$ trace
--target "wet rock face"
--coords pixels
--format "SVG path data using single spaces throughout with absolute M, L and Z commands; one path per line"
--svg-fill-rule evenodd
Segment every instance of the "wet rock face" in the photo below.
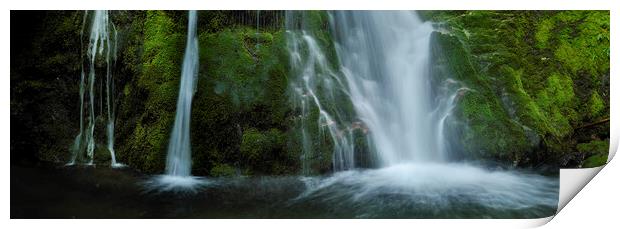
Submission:
M 451 12 L 422 12 L 425 19 L 437 22 L 432 44 L 433 84 L 440 84 L 451 78 L 467 89 L 458 94 L 456 111 L 445 127 L 456 129 L 449 146 L 454 157 L 460 159 L 490 159 L 520 166 L 559 163 L 567 158 L 576 166 L 594 166 L 605 161 L 606 155 L 599 148 L 604 148 L 609 136 L 609 122 L 591 125 L 609 116 L 609 11 L 513 12 L 465 11 Z M 285 33 L 281 14 L 261 11 L 258 35 L 252 21 L 246 19 L 257 16 L 249 12 L 201 11 L 198 15 L 198 30 L 200 65 L 197 89 L 192 106 L 191 138 L 193 157 L 193 174 L 228 176 L 232 174 L 279 174 L 298 173 L 301 167 L 299 133 L 292 131 L 298 112 L 289 102 L 290 75 Z M 81 56 L 82 11 L 59 11 L 39 12 L 11 11 L 12 22 L 21 24 L 11 27 L 11 162 L 44 160 L 62 163 L 69 159 L 73 138 L 79 131 L 79 83 Z M 110 17 L 118 31 L 118 58 L 114 68 L 116 120 L 115 127 L 117 160 L 146 173 L 164 172 L 165 156 L 174 116 L 187 29 L 187 13 L 180 11 L 112 11 Z M 315 16 L 310 23 L 322 31 L 319 39 L 326 48 L 333 65 L 337 65 L 327 17 Z M 323 139 L 319 155 L 314 159 L 313 170 L 329 173 L 332 164 L 330 139 Z M 108 164 L 103 131 L 97 130 L 96 163 Z M 356 149 L 368 151 L 365 126 L 360 125 L 355 137 Z M 372 152 L 367 152 L 355 160 L 362 167 L 372 167 Z M 579 152 L 578 157 L 570 157 L 570 152 Z M 256 145 L 257 139 L 265 143 Z
M 69 155 L 68 147 L 72 144 L 72 135 L 76 134 L 79 127 L 78 119 L 79 115 L 74 112 L 79 110 L 78 96 L 80 64 L 79 47 L 79 29 L 81 25 L 81 15 L 73 11 L 46 12 L 36 11 L 16 11 L 11 13 L 12 22 L 11 31 L 11 92 L 11 162 L 26 162 L 40 159 L 48 161 L 65 162 Z
M 228 28 L 198 30 L 200 64 L 196 92 L 192 106 L 191 140 L 192 144 L 193 174 L 200 175 L 226 175 L 234 168 L 242 173 L 290 173 L 295 171 L 296 159 L 286 155 L 287 119 L 288 106 L 286 98 L 286 57 L 283 31 L 279 29 L 261 29 L 258 34 L 252 27 L 234 27 Z M 174 116 L 182 52 L 185 35 L 184 21 L 177 15 L 166 12 L 147 12 L 144 24 L 141 64 L 142 68 L 137 74 L 138 81 L 126 87 L 127 98 L 133 97 L 131 93 L 146 95 L 147 100 L 128 102 L 126 108 L 143 107 L 136 115 L 127 111 L 128 117 L 135 116 L 136 127 L 130 130 L 124 154 L 133 166 L 154 173 L 162 170 L 171 123 Z M 243 154 L 240 149 L 243 145 L 242 136 L 249 128 L 262 132 L 278 132 L 279 139 L 267 154 L 273 153 L 274 157 L 269 160 L 256 160 Z M 199 26 L 223 15 L 216 16 L 199 13 Z M 265 165 L 271 163 L 279 166 Z
M 603 120 L 609 116 L 609 11 L 561 11 L 557 12 L 535 11 L 437 11 L 422 13 L 426 18 L 437 22 L 436 44 L 440 54 L 437 60 L 447 63 L 448 69 L 443 73 L 458 76 L 459 80 L 467 85 L 476 85 L 478 91 L 461 101 L 461 121 L 466 122 L 461 129 L 466 129 L 460 143 L 465 154 L 477 154 L 482 157 L 514 161 L 521 165 L 558 162 L 577 151 L 577 145 L 591 141 L 609 139 L 607 123 L 580 130 L 582 125 Z M 585 160 L 581 159 L 576 164 L 581 167 Z M 489 120 L 481 122 L 487 112 Z M 497 127 L 503 127 L 500 132 Z
M 255 172 L 239 152 L 243 132 L 248 129 L 277 134 L 279 140 L 272 147 L 280 157 L 275 159 L 277 166 L 260 166 L 255 173 L 294 173 L 296 166 L 295 158 L 286 155 L 289 106 L 287 102 L 287 59 L 282 28 L 269 21 L 258 24 L 268 26 L 257 33 L 254 26 L 235 25 L 228 12 L 208 11 L 199 14 L 200 73 L 192 111 L 192 147 L 194 151 L 195 175 L 207 175 L 212 171 L 218 174 L 230 174 L 230 167 L 250 173 Z M 16 37 L 12 55 L 11 87 L 13 131 L 12 152 L 15 160 L 42 160 L 63 163 L 70 158 L 71 136 L 79 131 L 80 32 L 82 28 L 83 11 L 15 12 L 14 16 L 32 30 L 11 32 Z M 152 11 L 112 11 L 110 17 L 119 33 L 118 58 L 113 70 L 115 75 L 116 145 L 118 160 L 144 172 L 151 173 L 163 172 L 170 129 L 174 118 L 187 25 L 187 14 L 182 12 Z M 97 122 L 95 133 L 96 142 L 95 163 L 107 163 L 104 134 L 102 122 Z M 273 20 L 282 15 L 266 13 L 259 17 L 263 20 Z M 99 100 L 100 93 L 97 87 L 95 100 Z

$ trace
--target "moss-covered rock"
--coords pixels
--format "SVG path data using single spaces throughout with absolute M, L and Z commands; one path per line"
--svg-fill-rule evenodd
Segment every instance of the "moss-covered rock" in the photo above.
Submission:
M 437 22 L 437 27 L 448 36 L 457 38 L 464 51 L 450 58 L 461 59 L 470 59 L 474 70 L 468 70 L 467 61 L 453 61 L 459 66 L 452 69 L 455 75 L 466 72 L 460 80 L 469 86 L 467 80 L 480 80 L 473 84 L 484 87 L 479 89 L 479 93 L 492 92 L 489 97 L 499 98 L 503 109 L 487 108 L 484 102 L 476 101 L 468 103 L 466 99 L 461 101 L 462 108 L 472 107 L 480 111 L 478 115 L 491 113 L 509 127 L 505 132 L 510 134 L 505 137 L 496 137 L 495 142 L 481 143 L 488 148 L 498 150 L 502 139 L 512 139 L 518 155 L 529 158 L 530 163 L 548 162 L 574 151 L 577 143 L 585 137 L 583 130 L 575 134 L 575 129 L 586 123 L 605 118 L 609 113 L 609 11 L 442 11 L 440 12 L 423 12 L 424 17 Z M 453 46 L 460 46 L 457 42 L 443 42 L 440 47 L 450 53 Z M 607 138 L 608 130 L 595 134 L 599 138 Z M 477 133 L 475 123 L 469 123 L 469 127 L 473 129 L 472 134 Z M 508 114 L 513 125 L 507 124 L 504 114 Z M 518 144 L 525 140 L 529 140 L 530 144 Z M 540 147 L 535 143 L 538 138 L 541 142 Z M 503 154 L 492 150 L 489 154 Z M 474 136 L 479 141 L 486 141 Z M 486 90 L 484 84 L 489 85 Z M 527 138 L 523 138 L 523 132 Z
M 583 153 L 598 154 L 607 154 L 609 150 L 609 139 L 605 140 L 594 140 L 588 143 L 582 143 L 577 145 L 577 149 L 578 151 Z
M 456 148 L 466 159 L 498 159 L 513 162 L 523 160 L 522 153 L 532 150 L 536 143 L 529 143 L 525 131 L 517 122 L 513 122 L 503 107 L 499 98 L 494 94 L 490 84 L 490 79 L 476 70 L 469 59 L 470 54 L 463 48 L 463 44 L 454 36 L 435 32 L 432 36 L 433 46 L 432 59 L 434 67 L 432 72 L 434 84 L 438 85 L 447 80 L 457 80 L 462 86 L 451 89 L 457 93 L 455 101 L 457 105 L 455 112 L 455 117 L 459 122 L 453 122 L 456 132 Z
M 271 129 L 267 131 L 259 131 L 253 128 L 244 131 L 240 147 L 240 151 L 243 161 L 245 161 L 246 165 L 252 167 L 252 171 L 272 173 L 281 173 L 284 171 L 279 171 L 279 158 L 287 157 L 286 147 L 286 135 L 277 129 Z
M 195 167 L 194 172 L 198 174 L 208 174 L 209 170 L 203 171 L 197 169 L 208 169 L 223 163 L 227 163 L 239 168 L 245 173 L 290 173 L 296 170 L 298 158 L 287 154 L 288 130 L 287 122 L 290 109 L 286 93 L 288 82 L 287 72 L 288 64 L 284 31 L 260 31 L 247 27 L 237 27 L 235 28 L 225 28 L 216 32 L 203 32 L 199 34 L 200 66 L 197 92 L 195 96 L 192 111 L 192 133 L 193 157 Z M 268 133 L 279 133 L 279 139 L 268 151 L 273 154 L 268 161 L 255 161 L 256 158 L 247 158 L 240 149 L 243 145 L 243 135 L 249 130 L 264 131 Z
M 80 29 L 82 25 L 83 12 L 77 11 L 11 11 L 11 18 L 10 104 L 11 136 L 11 162 L 29 162 L 41 160 L 63 163 L 69 160 L 71 154 L 69 149 L 79 131 L 79 95 L 80 67 Z
M 582 143 L 577 145 L 577 150 L 582 153 L 589 156 L 583 161 L 582 167 L 588 168 L 601 166 L 607 163 L 609 148 L 609 139 L 604 140 L 594 140 L 590 142 L 586 143 Z
M 148 173 L 156 173 L 164 171 L 167 144 L 175 113 L 176 101 L 178 94 L 179 83 L 183 53 L 178 50 L 184 50 L 186 28 L 181 24 L 174 21 L 174 15 L 161 11 L 148 11 L 143 21 L 142 32 L 141 55 L 136 57 L 140 62 L 140 70 L 132 81 L 124 88 L 123 93 L 127 93 L 121 107 L 120 118 L 125 118 L 135 121 L 135 127 L 129 130 L 128 139 L 120 145 L 119 156 L 120 161 Z
M 216 165 L 211 169 L 210 174 L 211 176 L 220 177 L 230 177 L 236 175 L 236 171 L 235 168 L 229 165 L 225 164 L 220 164 Z

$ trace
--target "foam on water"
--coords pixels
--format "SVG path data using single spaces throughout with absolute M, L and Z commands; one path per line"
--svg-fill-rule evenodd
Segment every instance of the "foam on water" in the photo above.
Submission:
M 159 175 L 151 178 L 143 183 L 144 187 L 147 192 L 163 193 L 163 192 L 186 193 L 196 193 L 205 187 L 212 183 L 208 180 L 202 177 L 194 176 L 186 176 L 164 175 Z
M 340 204 L 352 205 L 364 208 L 370 207 L 387 208 L 401 207 L 407 205 L 427 208 L 430 212 L 434 209 L 450 209 L 452 205 L 471 204 L 499 210 L 515 210 L 540 207 L 553 208 L 557 206 L 558 198 L 558 187 L 557 178 L 543 176 L 526 172 L 498 170 L 492 171 L 476 166 L 463 163 L 430 163 L 413 163 L 399 164 L 379 169 L 342 171 L 326 178 L 310 177 L 302 177 L 307 189 L 294 201 L 332 201 L 336 207 Z

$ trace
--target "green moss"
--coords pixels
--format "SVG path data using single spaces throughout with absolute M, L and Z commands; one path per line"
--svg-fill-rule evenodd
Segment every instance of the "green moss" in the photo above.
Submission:
M 271 153 L 284 145 L 286 139 L 283 133 L 276 129 L 271 129 L 265 132 L 261 132 L 255 129 L 250 129 L 245 131 L 244 132 L 240 147 L 240 151 L 244 157 L 252 163 L 257 163 L 259 159 L 265 157 L 269 157 Z
M 542 20 L 538 26 L 537 33 L 536 31 L 535 37 L 537 41 L 537 45 L 539 48 L 543 48 L 547 47 L 549 39 L 552 35 L 552 31 L 555 24 L 554 20 L 550 18 L 549 18 Z
M 97 164 L 109 164 L 111 159 L 111 155 L 109 150 L 108 150 L 106 145 L 101 144 L 97 144 L 95 148 L 94 157 L 94 162 Z
M 590 97 L 590 99 L 588 103 L 588 116 L 591 120 L 592 119 L 599 117 L 602 115 L 605 108 L 605 103 L 596 91 L 594 91 Z
M 518 154 L 530 150 L 531 146 L 522 127 L 512 121 L 493 92 L 488 79 L 477 72 L 468 57 L 470 55 L 461 42 L 454 36 L 434 33 L 433 38 L 436 44 L 433 48 L 433 60 L 434 66 L 433 79 L 437 84 L 448 79 L 457 80 L 464 85 L 453 89 L 459 91 L 457 97 L 458 103 L 455 114 L 458 120 L 462 120 L 462 124 L 457 123 L 454 129 L 460 134 L 458 142 L 462 152 L 468 159 L 488 159 L 519 160 Z M 519 83 L 517 78 L 515 82 Z
M 546 86 L 543 90 L 539 92 L 535 100 L 538 107 L 545 112 L 546 121 L 548 125 L 550 133 L 559 138 L 565 137 L 567 135 L 572 132 L 571 122 L 574 122 L 576 118 L 574 115 L 574 95 L 572 81 L 570 77 L 557 74 L 554 74 L 547 78 Z
M 514 160 L 519 158 L 513 158 L 514 155 L 528 150 L 529 144 L 527 140 L 523 129 L 511 122 L 504 110 L 500 108 L 497 104 L 490 103 L 488 98 L 485 98 L 475 92 L 471 92 L 464 95 L 459 105 L 462 119 L 467 121 L 467 126 L 462 140 L 465 151 L 471 158 L 494 158 Z
M 252 128 L 244 131 L 240 147 L 240 149 L 242 160 L 246 166 L 255 172 L 276 174 L 289 173 L 294 170 L 289 165 L 291 158 L 286 149 L 287 135 L 276 129 L 271 129 L 267 131 L 262 131 Z
M 173 122 L 178 94 L 178 84 L 180 76 L 182 57 L 183 52 L 178 50 L 184 50 L 185 30 L 174 19 L 175 15 L 169 12 L 157 11 L 148 11 L 144 20 L 143 51 L 141 57 L 141 70 L 135 84 L 125 89 L 129 98 L 136 96 L 142 97 L 133 104 L 124 104 L 128 106 L 136 106 L 140 103 L 144 110 L 139 110 L 136 119 L 136 124 L 127 141 L 125 149 L 121 151 L 121 155 L 127 162 L 131 166 L 147 172 L 163 172 L 165 165 L 165 155 L 168 139 Z
M 577 145 L 577 150 L 580 152 L 585 153 L 589 155 L 583 163 L 582 167 L 590 168 L 593 167 L 597 167 L 603 165 L 607 163 L 609 148 L 609 139 L 604 140 L 594 140 L 588 143 L 582 143 Z
M 251 108 L 252 104 L 269 103 L 271 98 L 281 101 L 274 97 L 269 97 L 270 89 L 283 93 L 282 85 L 285 85 L 286 79 L 282 74 L 286 68 L 282 61 L 281 54 L 282 50 L 278 50 L 276 46 L 284 45 L 281 32 L 275 34 L 265 33 L 259 34 L 259 45 L 256 45 L 256 33 L 246 29 L 240 29 L 234 30 L 226 29 L 218 33 L 204 33 L 200 35 L 201 59 L 201 66 L 205 66 L 201 75 L 208 75 L 210 80 L 214 82 L 214 88 L 209 90 L 230 98 L 233 104 L 244 110 Z M 270 88 L 263 85 L 272 85 L 276 87 Z
M 591 168 L 601 166 L 607 163 L 608 156 L 606 155 L 593 155 L 595 156 L 588 157 L 584 162 L 582 166 L 584 168 Z
M 595 116 L 603 116 L 608 109 L 605 99 L 608 94 L 609 70 L 609 11 L 529 11 L 525 12 L 515 11 L 471 11 L 457 12 L 432 14 L 431 18 L 442 22 L 443 29 L 461 42 L 463 51 L 453 50 L 460 45 L 457 41 L 445 42 L 441 47 L 457 54 L 447 57 L 449 65 L 460 65 L 452 68 L 454 73 L 467 72 L 471 76 L 458 79 L 468 85 L 488 85 L 488 87 L 471 88 L 481 93 L 482 98 L 486 97 L 485 93 L 492 92 L 489 97 L 501 98 L 501 104 L 508 115 L 511 121 L 524 130 L 536 152 L 532 155 L 522 151 L 518 154 L 549 159 L 570 151 L 574 146 L 566 142 L 577 142 L 569 139 L 577 135 L 573 134 L 574 128 L 588 122 Z M 487 108 L 472 101 L 471 110 L 481 109 L 479 120 L 486 114 L 500 111 L 491 105 Z M 536 148 L 536 139 L 542 139 L 542 151 Z M 484 128 L 468 123 L 474 131 Z M 472 61 L 460 60 L 460 56 L 466 56 Z M 604 130 L 599 137 L 606 138 Z M 532 136 L 530 129 L 538 136 Z M 474 100 L 485 100 L 481 99 L 468 98 Z
M 215 166 L 210 170 L 210 174 L 211 176 L 220 177 L 229 177 L 237 175 L 236 174 L 236 172 L 235 168 L 229 165 L 225 164 L 219 164 Z
M 557 42 L 559 44 L 555 52 L 555 57 L 574 73 L 584 70 L 590 74 L 596 76 L 607 71 L 609 67 L 609 11 L 565 11 L 553 16 L 563 24 L 557 29 L 559 32 Z
M 237 27 L 233 28 L 223 28 L 216 32 L 205 31 L 199 34 L 200 62 L 198 85 L 192 109 L 192 137 L 194 174 L 206 174 L 211 171 L 203 168 L 213 168 L 220 164 L 233 164 L 246 174 L 279 173 L 291 172 L 297 164 L 296 159 L 286 152 L 288 135 L 283 134 L 287 127 L 287 116 L 290 110 L 286 93 L 288 82 L 287 74 L 288 62 L 284 31 L 260 32 L 247 27 Z M 255 130 L 266 137 L 273 144 L 266 148 L 249 154 L 243 143 L 244 136 L 249 130 Z M 272 135 L 277 135 L 279 140 L 272 140 Z
M 242 25 L 230 25 L 229 18 L 232 14 L 226 11 L 199 11 L 200 66 L 198 84 L 192 107 L 192 122 L 191 129 L 193 156 L 193 174 L 206 175 L 212 172 L 226 170 L 221 165 L 228 165 L 238 168 L 246 174 L 274 173 L 278 174 L 295 172 L 298 165 L 298 155 L 288 153 L 289 142 L 288 129 L 291 122 L 291 109 L 288 102 L 288 57 L 285 32 L 282 28 L 275 27 L 263 28 L 258 32 L 253 28 Z M 171 11 L 117 11 L 110 14 L 118 33 L 118 58 L 114 71 L 117 105 L 116 146 L 118 160 L 146 173 L 161 173 L 164 169 L 167 144 L 174 118 L 187 30 L 187 13 Z M 15 82 L 16 87 L 12 87 L 12 98 L 20 98 L 37 90 L 37 98 L 52 98 L 60 102 L 54 103 L 40 99 L 32 99 L 27 103 L 11 100 L 13 118 L 18 117 L 28 126 L 32 123 L 39 123 L 47 129 L 52 130 L 49 134 L 38 129 L 23 135 L 44 146 L 37 149 L 45 160 L 63 161 L 68 155 L 68 148 L 77 132 L 76 101 L 80 67 L 80 33 L 83 11 L 67 11 L 63 12 L 45 12 L 31 19 L 35 25 L 31 31 L 37 39 L 22 42 L 29 45 L 12 50 L 28 58 L 20 58 L 20 72 L 34 76 Z M 261 162 L 254 165 L 240 153 L 243 130 L 256 129 L 266 136 L 272 144 L 269 148 L 271 152 L 261 154 Z M 38 109 L 32 110 L 30 104 L 51 104 L 41 110 L 54 110 L 52 119 L 47 123 L 28 116 L 23 112 L 40 113 Z M 261 11 L 261 16 L 273 20 L 278 14 Z M 26 149 L 27 141 L 15 142 L 22 149 Z M 102 157 L 110 153 L 98 152 L 99 160 L 110 160 Z M 38 59 L 43 61 L 29 64 L 22 60 Z M 11 81 L 16 76 L 12 63 Z M 54 129 L 48 126 L 61 125 Z M 95 136 L 105 136 L 97 132 Z
M 606 140 L 595 140 L 588 143 L 582 143 L 577 145 L 577 150 L 580 152 L 584 153 L 601 154 L 607 154 L 609 150 L 609 141 L 608 139 Z
M 608 138 L 608 131 L 575 132 L 573 128 L 606 116 L 609 111 L 609 11 L 451 11 L 424 13 L 424 17 L 441 21 L 441 34 L 433 33 L 433 83 L 439 83 L 449 78 L 460 82 L 457 86 L 467 88 L 457 98 L 458 104 L 451 125 L 458 133 L 462 151 L 473 158 L 498 158 L 512 161 L 538 157 L 542 159 L 577 148 L 592 154 L 586 145 L 574 146 L 578 142 L 591 140 L 591 134 L 600 139 Z M 298 170 L 301 150 L 300 133 L 291 128 L 299 123 L 298 111 L 292 109 L 288 99 L 289 71 L 285 31 L 281 29 L 262 29 L 258 31 L 248 26 L 228 24 L 230 13 L 219 12 L 199 12 L 200 73 L 192 111 L 192 138 L 194 174 L 226 174 L 232 166 L 247 174 L 274 173 L 290 173 Z M 187 28 L 187 12 L 165 12 L 161 11 L 133 12 L 118 11 L 111 14 L 119 33 L 119 57 L 114 77 L 122 91 L 118 91 L 117 153 L 121 161 L 135 168 L 152 173 L 163 171 L 167 142 L 173 121 Z M 80 54 L 79 36 L 83 12 L 48 12 L 35 19 L 42 21 L 30 31 L 36 39 L 25 41 L 20 49 L 11 49 L 20 56 L 11 65 L 11 118 L 17 120 L 21 136 L 32 140 L 16 142 L 18 149 L 37 149 L 40 159 L 61 161 L 64 156 L 59 151 L 65 152 L 77 130 L 75 112 L 77 89 L 75 81 L 80 69 Z M 307 11 L 301 15 L 307 19 L 302 27 L 315 36 L 333 69 L 338 69 L 337 59 L 328 25 L 328 14 L 323 11 Z M 318 125 L 309 125 L 309 134 L 312 138 L 312 166 L 315 171 L 330 171 L 333 144 L 328 136 L 320 135 Z M 326 109 L 352 110 L 351 104 L 346 101 L 325 104 Z M 30 115 L 53 109 L 52 119 L 44 120 Z M 587 160 L 586 165 L 603 160 L 603 151 L 599 150 Z M 318 111 L 312 110 L 307 120 L 318 120 Z M 252 148 L 251 139 L 269 143 Z M 365 146 L 364 137 L 355 138 L 356 145 Z M 537 138 L 544 144 L 539 148 Z M 43 61 L 29 64 L 34 59 Z
M 184 41 L 185 35 L 180 28 L 166 12 L 158 11 L 148 11 L 146 20 L 144 23 L 144 50 L 142 58 L 143 60 L 143 75 L 140 79 L 141 86 L 145 86 L 149 89 L 153 86 L 163 82 L 177 79 L 180 75 L 180 61 L 181 63 L 184 47 Z
M 240 150 L 243 155 L 250 160 L 254 161 L 259 158 L 261 153 L 267 153 L 270 148 L 270 140 L 266 136 L 255 129 L 251 129 L 244 132 L 241 144 Z

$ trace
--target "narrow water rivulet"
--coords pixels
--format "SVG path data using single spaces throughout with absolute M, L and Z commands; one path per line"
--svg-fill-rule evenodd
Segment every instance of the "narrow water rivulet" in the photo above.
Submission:
M 106 134 L 107 140 L 106 149 L 110 152 L 111 167 L 123 167 L 123 164 L 117 162 L 114 147 L 114 127 L 115 119 L 114 96 L 114 81 L 112 73 L 116 59 L 118 34 L 114 25 L 109 19 L 109 12 L 105 10 L 97 10 L 92 13 L 90 26 L 90 30 L 86 55 L 87 61 L 81 64 L 80 87 L 80 133 L 76 136 L 72 150 L 72 156 L 70 162 L 66 165 L 72 165 L 81 160 L 88 165 L 93 164 L 96 141 L 94 136 L 96 119 L 99 116 L 105 117 L 106 123 Z M 100 106 L 105 101 L 106 110 L 105 115 L 102 108 L 97 116 L 96 112 L 95 86 L 97 79 L 97 72 L 101 67 L 96 65 L 99 58 L 103 58 L 105 67 L 105 100 L 100 98 Z M 89 17 L 89 12 L 85 11 L 83 19 L 83 23 L 80 35 L 82 41 L 84 34 L 84 28 Z M 100 90 L 100 96 L 103 97 L 103 87 Z M 88 91 L 88 97 L 84 94 Z M 88 71 L 86 76 L 86 68 Z

